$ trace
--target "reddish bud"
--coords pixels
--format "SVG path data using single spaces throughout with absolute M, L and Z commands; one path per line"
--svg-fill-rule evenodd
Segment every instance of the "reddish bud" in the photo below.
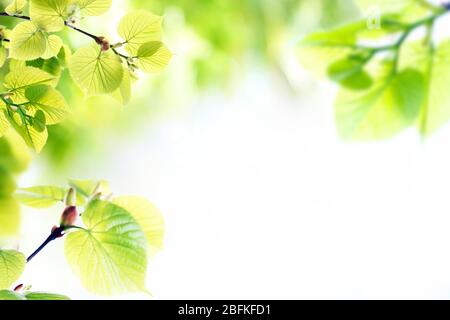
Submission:
M 61 226 L 73 226 L 75 223 L 78 216 L 77 208 L 74 206 L 68 206 L 64 211 L 62 214 L 61 219 Z

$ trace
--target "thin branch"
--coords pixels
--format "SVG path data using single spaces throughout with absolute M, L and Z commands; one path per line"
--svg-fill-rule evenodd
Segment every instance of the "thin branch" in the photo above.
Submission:
M 93 39 L 98 43 L 100 44 L 101 42 L 101 37 L 99 37 L 83 30 L 76 27 L 70 24 L 66 21 L 64 22 L 65 26 L 66 26 L 76 31 Z M 29 16 L 19 15 L 9 15 L 5 12 L 0 12 L 0 16 L 15 18 L 31 21 L 31 19 Z

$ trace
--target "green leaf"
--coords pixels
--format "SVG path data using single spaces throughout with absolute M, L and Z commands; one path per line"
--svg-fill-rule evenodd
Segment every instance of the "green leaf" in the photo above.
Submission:
M 121 84 L 123 76 L 123 69 L 120 58 L 110 51 L 103 51 L 98 47 L 92 47 L 82 48 L 75 52 L 71 59 L 69 69 L 72 77 L 81 87 L 91 94 L 110 93 L 116 90 Z
M 112 193 L 109 186 L 109 182 L 104 180 L 86 180 L 74 179 L 70 179 L 68 184 L 76 190 L 77 194 L 87 198 L 93 195 L 94 192 L 99 192 L 105 195 Z
M 13 177 L 9 171 L 2 167 L 0 167 L 0 198 L 9 196 L 13 194 L 16 189 L 16 185 L 15 181 Z
M 0 200 L 0 238 L 8 238 L 15 237 L 19 234 L 20 228 L 20 219 L 21 221 L 20 212 L 20 207 L 18 203 L 14 198 L 10 197 L 2 197 Z
M 67 193 L 67 189 L 59 187 L 51 186 L 35 186 L 37 187 L 22 188 L 16 193 L 15 198 L 21 203 L 27 206 L 35 208 L 49 208 L 55 205 L 55 204 L 63 202 Z
M 158 72 L 164 69 L 169 63 L 172 57 L 172 53 L 166 48 L 162 42 L 155 41 L 145 43 L 139 47 L 137 55 L 138 59 L 136 64 L 137 64 L 139 68 L 146 72 Z
M 70 298 L 64 295 L 50 293 L 42 292 L 26 292 L 24 295 L 27 301 L 28 300 L 70 300 Z
M 33 22 L 41 28 L 48 32 L 56 32 L 61 31 L 64 27 L 64 21 L 66 20 L 68 8 L 69 0 L 30 0 L 30 15 Z
M 126 210 L 131 214 L 141 227 L 146 236 L 148 247 L 152 255 L 159 251 L 163 248 L 164 238 L 164 219 L 160 212 L 151 202 L 144 198 L 133 196 L 123 196 L 114 198 L 113 203 Z
M 401 68 L 408 68 L 411 66 L 418 68 L 425 74 L 425 78 L 427 91 L 426 98 L 421 109 L 421 114 L 418 123 L 419 128 L 422 135 L 427 136 L 435 132 L 450 120 L 450 91 L 447 89 L 450 82 L 450 40 L 445 40 L 433 50 L 428 46 L 424 45 L 423 41 L 411 42 L 406 43 L 402 47 L 400 58 L 400 64 Z
M 28 101 L 27 106 L 35 110 L 40 110 L 44 113 L 45 117 L 45 121 L 46 125 L 51 125 L 59 123 L 63 121 L 69 114 L 68 107 L 62 95 L 58 91 L 53 88 L 48 86 L 41 85 L 32 87 L 26 89 L 25 95 Z
M 56 294 L 41 292 L 26 292 L 23 294 L 8 290 L 1 290 L 0 293 L 0 300 L 71 300 L 67 296 Z
M 15 59 L 22 60 L 33 60 L 38 58 L 42 56 L 45 52 L 47 47 L 47 43 L 46 36 L 42 30 L 33 22 L 27 21 L 19 24 L 13 29 L 11 33 L 10 46 L 10 57 Z
M 57 56 L 61 49 L 63 44 L 61 38 L 55 35 L 51 35 L 47 37 L 46 38 L 46 50 L 42 56 L 40 56 L 44 59 L 49 59 L 53 57 Z
M 133 56 L 137 54 L 140 46 L 148 42 L 161 40 L 162 26 L 162 17 L 158 16 L 146 11 L 134 11 L 123 17 L 119 24 L 118 33 L 124 40 L 126 44 L 126 50 Z
M 79 275 L 84 286 L 91 292 L 104 295 L 116 294 L 128 292 L 145 291 L 145 277 L 147 266 L 147 262 L 145 236 L 135 219 L 124 209 L 111 203 L 93 199 L 82 216 L 83 221 L 88 230 L 81 230 L 70 233 L 65 242 L 65 250 L 66 256 L 75 273 Z
M 75 0 L 74 2 L 79 8 L 84 15 L 93 16 L 98 16 L 103 14 L 110 9 L 112 2 L 112 0 Z
M 131 89 L 132 79 L 130 73 L 131 72 L 128 68 L 124 67 L 124 72 L 122 82 L 119 88 L 112 93 L 112 97 L 116 99 L 118 101 L 123 105 L 124 105 L 128 104 L 131 98 Z
M 68 66 L 72 55 L 72 51 L 71 50 L 67 45 L 63 44 L 63 45 L 60 50 L 60 51 L 57 56 L 58 60 L 59 61 L 61 66 L 66 67 Z
M 31 155 L 25 143 L 21 137 L 13 130 L 8 130 L 4 136 L 4 137 L 0 139 L 0 154 L 2 155 L 0 158 L 0 166 L 2 166 L 12 173 L 15 174 L 24 172 L 28 167 L 31 160 Z
M 22 14 L 26 4 L 27 4 L 27 1 L 25 0 L 14 0 L 5 8 L 5 12 L 9 15 L 11 16 L 14 15 L 18 15 Z
M 417 2 L 417 0 L 398 0 L 394 1 L 390 0 L 379 0 L 375 1 L 371 0 L 356 0 L 356 4 L 363 10 L 365 11 L 371 9 L 379 9 L 381 13 L 382 12 L 398 12 L 405 9 L 408 6 L 412 4 Z
M 21 253 L 16 251 L 8 250 L 0 250 L 0 289 L 7 289 L 15 283 L 19 279 L 23 272 L 26 264 L 26 260 L 25 256 Z
M 411 69 L 407 69 L 397 73 L 393 72 L 393 67 L 392 63 L 386 63 L 379 65 L 375 63 L 375 69 L 371 75 L 376 81 L 368 90 L 358 91 L 346 89 L 342 89 L 337 97 L 336 106 L 336 119 L 339 133 L 344 139 L 367 140 L 371 140 L 387 138 L 396 134 L 400 131 L 414 122 L 418 115 L 425 96 L 425 85 L 423 75 L 418 71 Z

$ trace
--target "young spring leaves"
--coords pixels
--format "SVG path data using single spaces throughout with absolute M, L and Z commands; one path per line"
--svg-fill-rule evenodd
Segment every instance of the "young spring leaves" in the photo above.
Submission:
M 37 208 L 46 208 L 67 199 L 68 191 L 73 197 L 75 190 L 77 196 L 71 202 L 84 209 L 78 224 L 74 225 L 76 218 L 64 216 L 67 208 L 64 212 L 60 228 L 68 233 L 65 245 L 65 251 L 67 260 L 86 288 L 93 293 L 107 295 L 138 291 L 145 291 L 145 281 L 148 259 L 162 248 L 164 233 L 164 220 L 158 210 L 147 200 L 141 197 L 123 196 L 114 198 L 110 195 L 109 186 L 106 181 L 76 180 L 70 180 L 69 184 L 72 189 L 52 186 L 33 187 L 19 190 L 15 197 L 24 204 Z
M 143 11 L 137 11 L 127 14 L 119 24 L 118 33 L 124 40 L 112 45 L 105 37 L 92 34 L 75 26 L 79 19 L 88 16 L 97 16 L 106 12 L 112 5 L 112 0 L 33 0 L 27 1 L 13 0 L 0 16 L 23 20 L 11 30 L 0 28 L 0 65 L 6 65 L 10 69 L 9 79 L 17 78 L 18 84 L 5 80 L 4 86 L 7 90 L 0 94 L 3 97 L 0 102 L 0 137 L 11 128 L 15 129 L 32 149 L 40 153 L 48 139 L 47 126 L 56 124 L 64 120 L 68 113 L 68 109 L 63 98 L 56 90 L 62 71 L 67 67 L 74 81 L 88 94 L 109 94 L 125 105 L 130 99 L 132 82 L 137 78 L 135 70 L 140 69 L 145 72 L 158 72 L 165 68 L 171 59 L 171 53 L 161 41 L 162 27 L 162 17 Z M 66 27 L 93 39 L 92 46 L 80 48 L 72 55 L 70 49 L 56 33 Z M 127 54 L 119 52 L 122 46 Z M 22 15 L 28 11 L 30 16 Z M 37 70 L 26 68 L 31 66 Z M 45 73 L 38 74 L 39 70 Z
M 56 294 L 41 292 L 31 292 L 27 291 L 23 293 L 19 293 L 14 291 L 8 290 L 0 290 L 0 300 L 70 300 L 67 296 Z
M 147 263 L 145 236 L 139 225 L 127 211 L 107 201 L 93 200 L 89 204 L 82 217 L 86 229 L 71 232 L 67 237 L 65 244 L 65 250 L 66 256 L 75 273 L 79 275 L 84 286 L 91 292 L 106 295 L 128 292 L 145 291 L 145 279 Z
M 381 28 L 371 28 L 366 21 L 356 22 L 333 30 L 313 33 L 302 41 L 300 50 L 301 58 L 306 60 L 309 53 L 315 55 L 316 59 L 322 57 L 322 63 L 313 62 L 322 68 L 321 72 L 339 84 L 341 88 L 336 100 L 335 110 L 337 127 L 340 135 L 345 139 L 366 140 L 382 139 L 391 137 L 410 126 L 417 126 L 422 135 L 428 135 L 450 119 L 450 101 L 445 97 L 447 91 L 442 89 L 450 76 L 450 69 L 448 62 L 448 40 L 436 46 L 433 40 L 432 33 L 434 22 L 448 12 L 446 7 L 435 7 L 424 1 L 407 0 L 395 2 L 380 3 L 385 12 L 380 18 Z M 411 40 L 419 29 L 425 30 L 425 37 L 417 41 Z M 362 8 L 368 8 L 368 1 L 358 1 Z M 373 42 L 380 41 L 380 46 Z

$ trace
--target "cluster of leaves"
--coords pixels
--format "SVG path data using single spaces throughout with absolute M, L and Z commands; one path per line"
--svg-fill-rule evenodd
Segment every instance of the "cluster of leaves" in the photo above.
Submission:
M 314 66 L 316 71 L 327 76 L 339 84 L 341 88 L 336 99 L 335 112 L 337 127 L 340 134 L 344 139 L 367 140 L 382 139 L 392 137 L 408 127 L 417 126 L 423 137 L 433 133 L 450 119 L 450 100 L 446 88 L 450 79 L 450 39 L 444 39 L 438 43 L 433 35 L 433 28 L 437 20 L 449 12 L 448 5 L 438 6 L 422 0 L 378 1 L 378 7 L 373 7 L 374 1 L 356 0 L 362 9 L 377 9 L 373 13 L 380 14 L 330 30 L 312 33 L 302 40 L 300 48 L 301 58 L 305 65 Z
M 143 198 L 134 196 L 123 196 L 113 197 L 109 189 L 109 185 L 106 181 L 70 180 L 67 188 L 52 186 L 41 186 L 22 189 L 16 194 L 16 198 L 23 204 L 34 208 L 45 209 L 66 201 L 68 194 L 76 192 L 74 203 L 82 213 L 80 222 L 76 223 L 76 217 L 69 220 L 63 215 L 60 226 L 54 228 L 60 228 L 67 236 L 65 242 L 65 253 L 67 260 L 75 272 L 80 278 L 83 285 L 92 293 L 104 295 L 118 294 L 128 292 L 146 292 L 145 281 L 148 259 L 163 247 L 164 223 L 162 216 L 153 204 Z M 0 299 L 62 299 L 64 296 L 25 292 L 21 294 L 8 289 L 18 281 L 25 268 L 26 260 L 24 255 L 20 252 L 0 249 L 0 291 Z M 58 236 L 50 239 L 55 240 Z
M 15 290 L 9 290 L 7 289 L 15 283 L 20 277 L 25 268 L 26 262 L 25 256 L 21 252 L 10 250 L 0 250 L 0 273 L 3 277 L 0 277 L 0 300 L 68 300 L 69 298 L 63 295 L 41 292 L 34 292 L 30 291 L 31 287 L 23 288 L 22 285 L 16 287 Z
M 137 70 L 150 73 L 162 70 L 170 61 L 171 53 L 161 41 L 162 18 L 149 12 L 137 11 L 125 15 L 119 24 L 118 31 L 121 41 L 111 44 L 107 38 L 89 33 L 76 27 L 77 22 L 87 16 L 98 16 L 107 11 L 111 5 L 111 0 L 56 0 L 52 1 L 40 0 L 14 0 L 0 15 L 6 18 L 17 18 L 25 21 L 17 24 L 11 31 L 5 27 L 0 28 L 0 64 L 9 70 L 3 82 L 4 91 L 0 95 L 0 137 L 12 128 L 18 132 L 29 146 L 33 148 L 36 152 L 40 152 L 46 143 L 48 136 L 47 127 L 62 122 L 69 114 L 69 108 L 63 96 L 57 88 L 63 69 L 68 69 L 74 81 L 88 94 L 110 94 L 125 104 L 129 101 L 131 94 L 131 84 L 137 77 Z M 71 50 L 56 33 L 65 28 L 69 28 L 93 39 L 93 46 L 80 48 L 72 54 Z M 123 48 L 125 53 L 119 52 Z

